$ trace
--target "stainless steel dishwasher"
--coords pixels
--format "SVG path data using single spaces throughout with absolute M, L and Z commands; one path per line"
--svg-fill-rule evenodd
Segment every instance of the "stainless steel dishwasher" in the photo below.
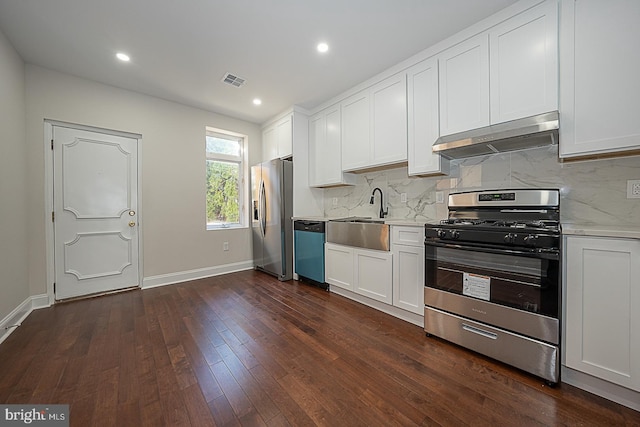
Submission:
M 301 280 L 328 290 L 329 285 L 325 281 L 325 265 L 324 254 L 325 232 L 325 221 L 319 221 L 297 220 L 294 222 L 295 270 Z

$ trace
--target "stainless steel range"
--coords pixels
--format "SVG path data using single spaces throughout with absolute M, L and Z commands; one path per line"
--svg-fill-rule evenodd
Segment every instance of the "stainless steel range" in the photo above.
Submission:
M 479 191 L 450 194 L 448 202 L 449 218 L 436 225 L 427 224 L 425 232 L 425 332 L 442 338 L 524 370 L 545 379 L 550 384 L 558 383 L 560 368 L 560 249 L 561 233 L 559 219 L 560 196 L 558 189 L 516 189 L 512 190 Z

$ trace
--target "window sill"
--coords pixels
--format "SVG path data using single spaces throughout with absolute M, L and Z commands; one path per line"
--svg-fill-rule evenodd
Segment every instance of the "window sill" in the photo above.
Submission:
M 227 225 L 223 226 L 219 225 L 207 225 L 206 228 L 207 231 L 226 230 L 247 229 L 248 227 L 249 226 L 238 224 L 235 224 L 231 225 Z

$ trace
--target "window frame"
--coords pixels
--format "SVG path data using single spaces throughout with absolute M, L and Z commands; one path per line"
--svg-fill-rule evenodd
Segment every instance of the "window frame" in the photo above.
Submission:
M 205 179 L 205 208 L 204 210 L 206 230 L 223 230 L 243 228 L 248 228 L 248 213 L 247 209 L 248 203 L 248 169 L 247 165 L 248 153 L 248 136 L 243 134 L 214 127 L 206 126 L 205 131 L 204 145 L 205 151 L 205 174 L 207 161 L 218 161 L 222 162 L 235 163 L 239 165 L 238 202 L 238 223 L 226 223 L 212 224 L 208 223 L 207 212 L 207 184 Z M 223 139 L 237 140 L 240 146 L 240 151 L 239 155 L 233 155 L 218 153 L 207 151 L 207 136 L 211 136 Z

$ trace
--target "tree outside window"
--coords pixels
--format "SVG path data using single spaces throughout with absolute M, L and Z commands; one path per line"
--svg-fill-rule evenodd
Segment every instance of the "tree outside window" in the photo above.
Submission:
M 246 181 L 243 158 L 244 154 L 245 137 L 241 135 L 216 129 L 207 128 L 206 135 L 206 219 L 207 229 L 217 229 L 243 226 L 246 221 L 244 213 L 244 186 Z

